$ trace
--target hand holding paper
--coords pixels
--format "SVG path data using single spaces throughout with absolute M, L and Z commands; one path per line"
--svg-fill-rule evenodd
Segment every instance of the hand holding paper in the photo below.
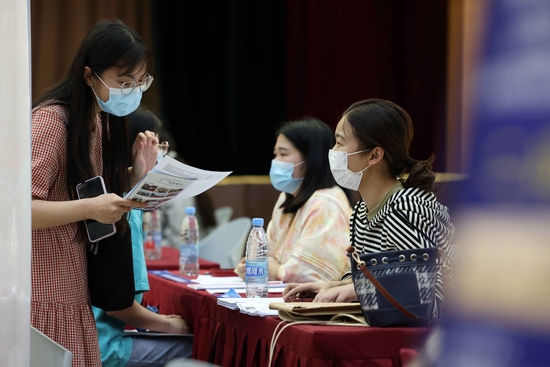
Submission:
M 143 178 L 124 198 L 148 204 L 146 210 L 151 210 L 156 209 L 165 203 L 176 198 L 184 198 L 193 197 L 211 188 L 233 172 L 231 171 L 221 172 L 201 170 L 180 162 L 169 156 L 165 156 L 153 169 L 146 174 Z

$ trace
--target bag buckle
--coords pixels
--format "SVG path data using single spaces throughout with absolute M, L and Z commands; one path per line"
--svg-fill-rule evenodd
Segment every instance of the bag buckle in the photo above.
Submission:
M 365 266 L 365 262 L 360 259 L 358 253 L 355 251 L 354 250 L 351 254 L 351 255 L 357 264 L 357 269 L 361 269 L 362 266 Z

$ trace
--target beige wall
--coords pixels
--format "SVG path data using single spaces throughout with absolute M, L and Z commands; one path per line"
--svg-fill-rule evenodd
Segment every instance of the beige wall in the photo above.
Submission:
M 230 176 L 208 191 L 211 196 L 216 208 L 227 205 L 233 207 L 233 218 L 244 216 L 249 217 L 262 217 L 267 225 L 271 217 L 273 208 L 280 193 L 274 189 L 269 180 L 269 176 Z

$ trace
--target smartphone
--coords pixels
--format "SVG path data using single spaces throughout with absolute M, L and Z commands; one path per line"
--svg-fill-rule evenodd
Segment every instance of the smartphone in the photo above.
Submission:
M 90 242 L 94 243 L 115 234 L 116 232 L 116 228 L 114 224 L 105 224 L 92 219 L 85 219 L 85 225 Z M 103 178 L 101 176 L 97 176 L 77 185 L 76 190 L 79 199 L 93 198 L 102 194 L 106 193 L 106 190 Z

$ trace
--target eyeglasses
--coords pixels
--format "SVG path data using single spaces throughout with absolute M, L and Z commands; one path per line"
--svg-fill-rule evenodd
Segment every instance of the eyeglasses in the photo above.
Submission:
M 132 93 L 135 89 L 139 87 L 142 92 L 146 91 L 151 85 L 154 79 L 151 75 L 147 74 L 147 75 L 143 80 L 139 82 L 133 81 L 128 82 L 124 82 L 120 85 L 118 82 L 114 81 L 102 74 L 93 73 L 108 87 L 99 76 L 100 74 L 104 78 L 116 84 L 119 84 L 122 95 L 128 95 Z
M 163 157 L 166 156 L 169 150 L 169 145 L 168 141 L 164 141 L 160 143 L 158 148 L 161 153 Z

